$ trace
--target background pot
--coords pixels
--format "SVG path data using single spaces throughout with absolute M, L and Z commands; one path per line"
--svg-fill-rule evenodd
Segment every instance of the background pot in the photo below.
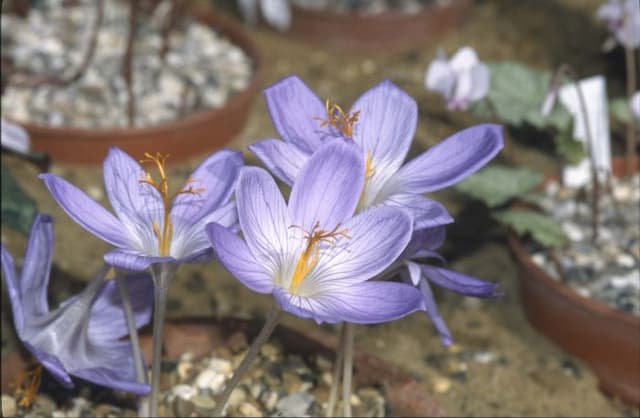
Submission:
M 250 57 L 254 65 L 253 79 L 246 89 L 234 95 L 220 108 L 196 111 L 173 121 L 147 127 L 119 128 L 108 129 L 100 128 L 52 127 L 38 124 L 18 122 L 30 133 L 33 149 L 48 153 L 54 161 L 68 163 L 94 164 L 101 163 L 108 150 L 112 146 L 120 147 L 135 157 L 142 157 L 145 152 L 158 152 L 171 155 L 169 162 L 173 163 L 193 156 L 210 152 L 222 147 L 241 131 L 247 120 L 250 104 L 260 85 L 263 71 L 260 56 L 257 47 L 242 26 L 225 17 L 213 13 L 205 7 L 192 6 L 186 14 L 195 16 L 197 20 L 214 28 L 221 34 L 243 49 Z
M 534 263 L 523 242 L 514 234 L 510 234 L 508 240 L 511 250 L 518 262 L 518 271 L 520 295 L 527 318 L 535 328 L 564 349 L 580 358 L 590 366 L 599 379 L 599 385 L 604 392 L 618 397 L 628 402 L 640 405 L 640 318 L 611 307 L 602 302 L 584 297 L 559 281 L 553 278 Z M 624 175 L 625 159 L 614 159 L 613 170 L 615 175 Z
M 313 10 L 292 5 L 292 19 L 289 33 L 299 38 L 316 44 L 342 48 L 367 50 L 369 52 L 379 51 L 383 52 L 398 51 L 423 45 L 427 43 L 433 43 L 433 38 L 458 27 L 462 22 L 465 15 L 471 4 L 471 0 L 455 0 L 448 3 L 444 6 L 426 6 L 419 12 L 415 14 L 408 14 L 396 12 L 385 12 L 377 14 L 364 15 L 353 12 L 349 13 L 341 13 L 329 10 Z

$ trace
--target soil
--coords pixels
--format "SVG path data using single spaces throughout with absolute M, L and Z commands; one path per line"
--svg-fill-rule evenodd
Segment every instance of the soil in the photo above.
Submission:
M 523 314 L 517 294 L 516 265 L 509 254 L 504 234 L 488 221 L 487 214 L 452 191 L 442 191 L 430 196 L 443 203 L 457 219 L 450 229 L 444 252 L 454 269 L 500 283 L 507 295 L 501 300 L 475 301 L 450 293 L 435 291 L 441 311 L 451 330 L 456 344 L 451 350 L 441 344 L 428 318 L 420 312 L 399 321 L 381 325 L 356 327 L 356 349 L 372 352 L 402 367 L 414 375 L 451 416 L 637 416 L 640 411 L 601 394 L 595 376 L 579 360 L 562 351 L 531 328 Z M 551 70 L 566 61 L 584 76 L 602 72 L 609 78 L 610 96 L 623 93 L 624 63 L 618 54 L 604 55 L 599 49 L 608 34 L 593 18 L 599 0 L 518 2 L 510 0 L 480 1 L 476 2 L 465 26 L 436 43 L 426 39 L 422 48 L 393 56 L 361 55 L 313 47 L 263 27 L 252 30 L 266 60 L 265 86 L 295 71 L 321 96 L 347 107 L 363 91 L 384 78 L 390 78 L 418 100 L 420 117 L 412 154 L 416 154 L 458 130 L 479 122 L 467 114 L 447 112 L 440 97 L 424 89 L 424 71 L 439 47 L 450 54 L 465 44 L 474 47 L 483 61 L 514 59 L 536 67 Z M 10 155 L 2 155 L 2 163 L 10 169 L 28 194 L 36 200 L 40 212 L 54 214 L 56 243 L 50 300 L 57 303 L 72 293 L 98 269 L 108 246 L 79 227 L 58 207 L 36 175 L 37 169 Z M 176 318 L 194 315 L 233 315 L 249 318 L 264 316 L 272 298 L 249 291 L 215 263 L 182 267 L 169 292 L 168 316 Z M 521 131 L 509 131 L 511 139 L 502 157 L 546 171 L 556 166 L 552 145 Z M 228 147 L 245 151 L 246 164 L 259 164 L 245 147 L 256 140 L 276 136 L 262 97 L 254 101 L 248 125 Z M 101 167 L 62 166 L 54 163 L 51 170 L 99 198 L 107 206 L 103 192 Z M 2 336 L 2 363 L 17 348 L 3 281 Z M 2 241 L 18 259 L 23 254 L 25 238 L 3 226 Z M 169 168 L 169 178 L 180 184 L 204 156 Z M 294 327 L 317 326 L 289 315 L 284 322 Z M 460 353 L 489 352 L 492 356 L 481 361 Z M 233 10 L 228 4 L 222 3 L 226 13 Z M 615 142 L 614 153 L 623 146 Z

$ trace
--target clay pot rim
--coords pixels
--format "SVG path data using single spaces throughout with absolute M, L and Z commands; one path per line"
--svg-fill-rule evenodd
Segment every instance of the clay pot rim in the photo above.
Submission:
M 65 126 L 55 127 L 39 123 L 19 121 L 11 118 L 6 119 L 23 127 L 29 132 L 55 132 L 59 135 L 69 135 L 67 140 L 80 142 L 87 138 L 101 138 L 108 135 L 118 136 L 119 141 L 135 141 L 139 135 L 159 134 L 171 130 L 178 130 L 183 127 L 215 118 L 226 110 L 239 106 L 255 94 L 264 77 L 264 67 L 263 58 L 256 43 L 240 25 L 222 14 L 214 12 L 202 5 L 191 3 L 184 13 L 197 21 L 201 21 L 242 49 L 252 59 L 253 73 L 251 81 L 247 87 L 240 92 L 233 94 L 221 107 L 202 109 L 171 120 L 152 125 L 139 127 L 97 127 L 93 128 L 72 126 Z
M 547 286 L 553 289 L 574 305 L 582 309 L 595 315 L 600 315 L 615 321 L 621 321 L 630 326 L 636 327 L 640 327 L 640 317 L 631 314 L 615 308 L 601 301 L 583 296 L 578 293 L 567 285 L 562 283 L 560 279 L 556 280 L 550 275 L 534 263 L 531 255 L 524 246 L 523 241 L 513 230 L 510 230 L 508 236 L 508 243 L 515 254 L 519 262 L 529 270 L 533 272 L 529 277 L 534 277 L 539 280 L 544 282 Z M 624 175 L 626 170 L 626 160 L 624 156 L 621 156 L 612 158 L 612 170 L 615 176 L 620 177 Z M 552 180 L 558 180 L 558 175 L 554 174 L 546 174 L 542 184 L 547 183 Z M 640 159 L 636 158 L 636 172 L 640 167 Z

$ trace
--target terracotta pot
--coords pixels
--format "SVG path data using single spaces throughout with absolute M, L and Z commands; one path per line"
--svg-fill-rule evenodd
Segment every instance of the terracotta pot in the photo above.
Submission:
M 395 52 L 433 42 L 433 38 L 441 35 L 459 26 L 462 22 L 466 12 L 471 4 L 471 0 L 455 0 L 444 6 L 425 6 L 422 11 L 415 14 L 407 14 L 396 12 L 388 12 L 377 14 L 365 15 L 353 12 L 349 13 L 343 13 L 327 10 L 314 10 L 292 5 L 292 19 L 289 33 L 303 40 L 321 45 L 327 45 L 340 48 L 387 52 Z
M 354 358 L 354 381 L 361 385 L 371 385 L 383 388 L 393 416 L 425 416 L 438 417 L 445 416 L 443 409 L 425 393 L 424 387 L 411 376 L 397 367 L 376 356 L 360 351 L 356 340 Z M 203 317 L 166 321 L 164 332 L 164 358 L 177 361 L 183 352 L 190 351 L 197 357 L 210 354 L 212 349 L 222 346 L 227 346 L 237 332 L 244 332 L 251 341 L 259 332 L 263 323 L 234 318 L 223 318 L 218 320 Z M 271 338 L 276 338 L 285 346 L 285 351 L 299 355 L 322 354 L 329 358 L 333 359 L 338 342 L 336 336 L 316 326 L 294 329 L 281 324 L 277 326 Z M 150 359 L 151 351 L 151 339 L 149 334 L 141 336 L 141 342 L 146 359 Z
M 590 366 L 598 378 L 600 387 L 604 392 L 631 403 L 640 405 L 640 318 L 611 307 L 605 303 L 582 296 L 561 282 L 553 278 L 534 263 L 524 244 L 513 232 L 508 239 L 509 245 L 519 265 L 520 295 L 527 318 L 536 329 L 548 337 L 564 349 L 580 358 Z M 613 165 L 614 174 L 623 176 L 625 164 L 624 159 L 617 159 Z
M 170 164 L 196 155 L 210 152 L 222 147 L 241 131 L 247 120 L 251 100 L 256 94 L 261 82 L 263 70 L 260 55 L 256 45 L 242 26 L 223 16 L 214 14 L 205 7 L 192 6 L 188 12 L 197 17 L 199 21 L 216 28 L 224 36 L 243 49 L 251 58 L 254 64 L 254 73 L 252 81 L 246 89 L 234 95 L 221 108 L 197 111 L 177 120 L 147 127 L 133 128 L 93 128 L 53 127 L 32 123 L 24 123 L 17 121 L 30 133 L 33 149 L 48 153 L 54 161 L 68 163 L 91 164 L 101 163 L 110 146 L 118 146 L 137 158 L 142 157 L 145 152 L 171 154 Z

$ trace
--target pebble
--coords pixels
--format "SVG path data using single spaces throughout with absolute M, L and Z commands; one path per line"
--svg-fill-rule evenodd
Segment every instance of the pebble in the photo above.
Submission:
M 450 380 L 444 377 L 438 377 L 433 380 L 433 387 L 435 392 L 438 393 L 442 394 L 448 392 L 450 389 L 452 384 Z
M 215 394 L 219 393 L 222 389 L 224 385 L 226 379 L 224 375 L 212 369 L 208 368 L 199 373 L 196 379 L 196 386 L 202 391 L 209 390 Z
M 311 394 L 304 392 L 299 392 L 288 395 L 279 400 L 276 407 L 279 413 L 280 413 L 284 416 L 295 416 L 300 417 L 305 416 L 313 401 L 313 397 Z
M 242 416 L 249 417 L 261 417 L 264 415 L 260 409 L 253 404 L 249 402 L 245 402 L 240 405 L 239 410 L 239 411 Z
M 192 405 L 193 403 L 194 411 L 201 416 L 211 416 L 215 409 L 216 403 L 210 396 L 200 395 L 195 395 L 191 400 Z
M 1 407 L 3 417 L 11 417 L 16 415 L 17 405 L 16 399 L 6 394 L 2 394 L 1 400 L 2 404 L 2 409 Z

